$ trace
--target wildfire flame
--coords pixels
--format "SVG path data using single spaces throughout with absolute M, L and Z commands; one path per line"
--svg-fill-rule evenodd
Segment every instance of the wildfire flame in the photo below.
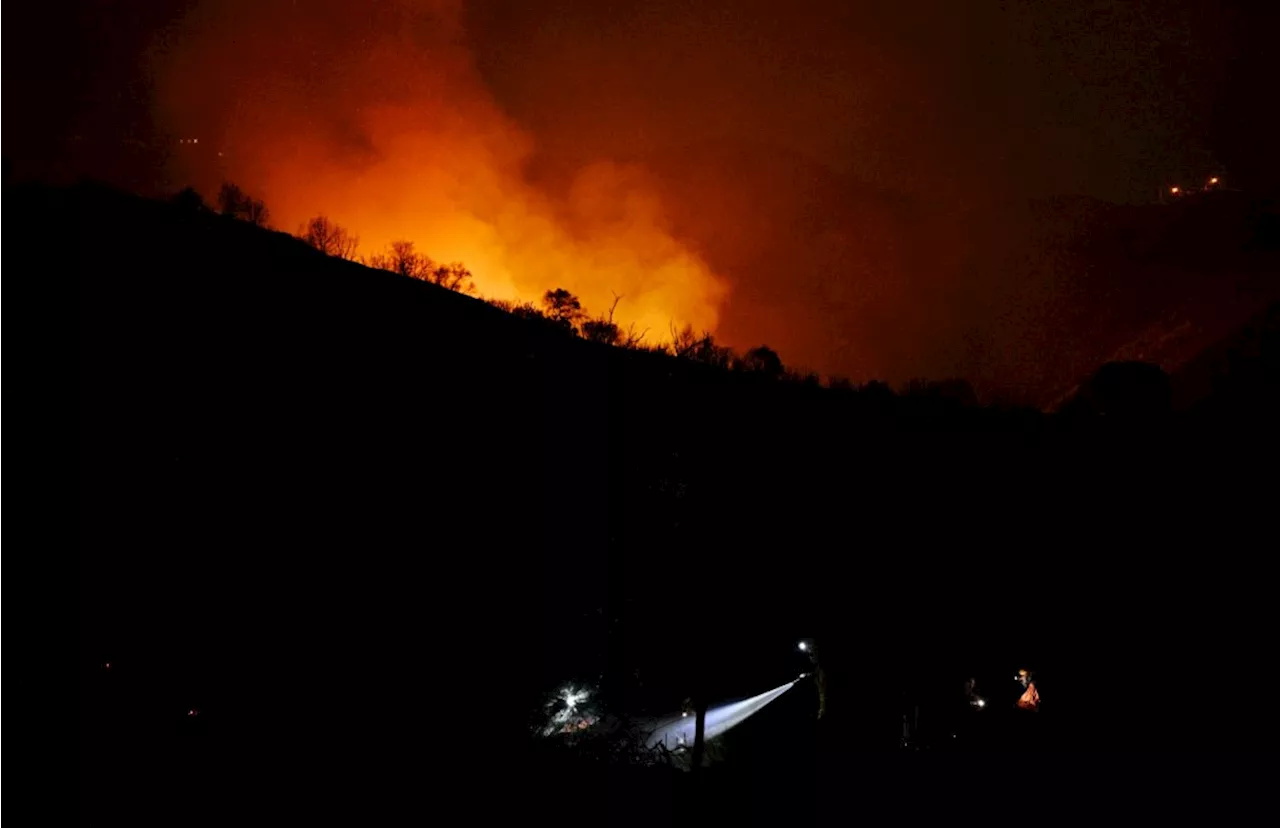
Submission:
M 582 166 L 558 192 L 532 184 L 527 171 L 537 152 L 528 133 L 500 109 L 472 66 L 457 3 L 380 4 L 375 15 L 358 3 L 311 15 L 286 2 L 202 3 L 165 37 L 166 50 L 156 53 L 158 115 L 177 132 L 215 133 L 220 154 L 212 170 L 185 156 L 178 158 L 190 178 L 233 180 L 267 201 L 276 226 L 290 231 L 320 212 L 359 235 L 361 254 L 382 253 L 393 240 L 405 239 L 438 261 L 462 261 L 473 271 L 477 291 L 492 298 L 535 300 L 549 289 L 563 287 L 578 295 L 589 310 L 604 311 L 621 294 L 616 321 L 665 333 L 673 323 L 713 331 L 727 287 L 696 254 L 670 231 L 664 207 L 642 168 L 601 159 Z

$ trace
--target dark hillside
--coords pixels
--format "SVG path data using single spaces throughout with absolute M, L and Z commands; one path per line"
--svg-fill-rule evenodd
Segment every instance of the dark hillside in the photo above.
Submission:
M 1173 376 L 1177 406 L 1195 411 L 1202 418 L 1213 418 L 1220 423 L 1246 420 L 1261 424 L 1274 423 L 1280 415 L 1280 302 L 1253 318 L 1182 366 Z
M 768 652 L 806 634 L 823 640 L 830 676 L 830 714 L 818 732 L 819 755 L 833 774 L 861 750 L 895 747 L 900 699 L 961 677 L 969 665 L 1035 662 L 1060 699 L 1051 738 L 1089 748 L 1251 744 L 1269 733 L 1259 712 L 1246 730 L 1207 713 L 1229 703 L 1240 664 L 1271 677 L 1264 657 L 1274 595 L 1258 572 L 1274 530 L 1259 531 L 1274 506 L 1274 483 L 1241 474 L 1274 458 L 1270 430 L 1207 433 L 1196 420 L 1171 416 L 1138 423 L 979 409 L 956 399 L 831 389 L 717 371 L 682 359 L 593 345 L 440 288 L 320 255 L 290 236 L 85 185 L 6 192 L 27 207 L 5 230 L 52 254 L 47 276 L 76 289 L 79 381 L 80 571 L 85 682 L 119 681 L 130 692 L 85 694 L 86 803 L 109 799 L 142 822 L 224 821 L 253 804 L 293 822 L 301 806 L 375 822 L 422 797 L 453 797 L 453 785 L 499 786 L 509 808 L 546 793 L 546 780 L 526 758 L 526 709 L 537 693 L 574 675 L 594 675 L 619 706 L 682 699 L 695 679 L 720 698 L 770 683 Z M 1139 717 L 1121 699 L 1130 677 L 1170 688 L 1144 698 Z M 1200 706 L 1186 708 L 1178 684 L 1194 683 Z

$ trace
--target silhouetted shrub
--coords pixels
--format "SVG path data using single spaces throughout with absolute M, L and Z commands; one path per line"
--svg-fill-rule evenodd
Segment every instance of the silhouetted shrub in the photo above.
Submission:
M 171 203 L 180 209 L 195 212 L 207 212 L 209 208 L 200 195 L 193 187 L 188 186 L 182 189 L 171 198 Z
M 414 243 L 405 239 L 391 242 L 387 252 L 370 256 L 368 264 L 372 267 L 390 271 L 410 278 L 425 279 L 427 271 L 433 268 L 434 264 L 429 257 L 416 252 Z
M 545 311 L 544 316 L 569 331 L 576 332 L 578 323 L 585 317 L 579 298 L 563 288 L 546 291 L 542 300 Z
M 619 345 L 622 334 L 617 325 L 605 319 L 589 320 L 582 323 L 581 330 L 583 338 L 593 342 L 611 345 Z
M 778 353 L 764 344 L 748 351 L 740 362 L 745 370 L 771 378 L 777 378 L 783 375 L 784 366 Z
M 424 279 L 447 289 L 462 293 L 472 293 L 474 289 L 473 274 L 461 261 L 447 264 L 433 264 L 425 273 Z
M 297 234 L 299 238 L 314 248 L 327 255 L 349 260 L 355 260 L 359 239 L 344 228 L 322 214 L 314 217 L 301 227 Z
M 430 256 L 416 251 L 414 242 L 406 240 L 397 240 L 390 243 L 387 252 L 372 255 L 367 262 L 368 266 L 397 273 L 403 276 L 429 282 L 462 293 L 474 292 L 473 274 L 460 262 L 442 264 L 435 262 Z M 510 311 L 509 305 L 502 309 Z
M 230 182 L 224 182 L 220 188 L 217 200 L 219 212 L 223 215 L 246 221 L 260 227 L 266 227 L 269 219 L 269 212 L 264 203 L 260 200 L 255 199 L 245 193 L 236 185 Z
M 1099 368 L 1090 379 L 1083 383 L 1071 400 L 1062 407 L 1061 413 L 1076 416 L 1102 416 L 1126 419 L 1151 418 L 1169 414 L 1172 409 L 1172 386 L 1168 375 L 1156 364 L 1130 361 L 1108 363 Z

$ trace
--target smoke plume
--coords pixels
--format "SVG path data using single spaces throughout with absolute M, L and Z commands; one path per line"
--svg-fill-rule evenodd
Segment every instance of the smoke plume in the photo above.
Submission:
M 156 122 L 172 137 L 172 186 L 194 181 L 208 192 L 229 179 L 266 201 L 281 230 L 322 212 L 359 235 L 366 256 L 403 237 L 439 261 L 464 260 L 484 295 L 535 301 L 548 288 L 567 287 L 597 314 L 622 295 L 617 317 L 661 336 L 672 323 L 689 323 L 740 349 L 768 343 L 790 365 L 862 380 L 962 376 L 1006 398 L 1037 400 L 1073 383 L 1144 329 L 1187 308 L 1213 308 L 1200 294 L 1246 267 L 1224 252 L 1207 268 L 1174 257 L 1151 263 L 1111 252 L 1101 241 L 1144 224 L 1113 204 L 1150 207 L 1171 182 L 1193 183 L 1215 173 L 1242 187 L 1214 150 L 1235 147 L 1236 168 L 1258 170 L 1252 124 L 1266 107 L 1220 89 L 1244 88 L 1262 62 L 1228 61 L 1243 30 L 1267 31 L 1199 0 L 1154 4 L 803 0 L 539 0 L 376 0 L 193 0 L 151 37 L 146 62 Z
M 553 192 L 532 185 L 526 172 L 537 148 L 531 135 L 501 110 L 475 70 L 460 5 L 454 2 L 304 3 L 258 0 L 201 4 L 157 38 L 151 52 L 158 119 L 176 136 L 199 136 L 199 145 L 182 144 L 174 160 L 182 174 L 213 187 L 216 179 L 232 180 L 268 201 L 275 225 L 288 231 L 320 212 L 360 235 L 362 254 L 380 253 L 393 239 L 408 239 L 437 260 L 466 262 L 482 295 L 535 301 L 546 289 L 564 287 L 579 295 L 588 309 L 602 311 L 620 294 L 617 320 L 664 333 L 672 322 L 714 330 L 727 288 L 698 255 L 671 234 L 662 202 L 643 168 L 602 157 L 587 159 L 573 170 L 566 187 Z

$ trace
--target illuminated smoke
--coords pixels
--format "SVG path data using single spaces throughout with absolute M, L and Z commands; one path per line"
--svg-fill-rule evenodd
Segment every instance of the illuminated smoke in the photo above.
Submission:
M 392 240 L 408 239 L 437 261 L 464 261 L 473 272 L 479 293 L 496 298 L 535 300 L 549 288 L 563 287 L 579 295 L 587 309 L 600 313 L 619 295 L 618 321 L 665 333 L 671 322 L 714 330 L 727 289 L 700 258 L 670 233 L 665 208 L 642 168 L 601 158 L 584 163 L 554 193 L 532 185 L 526 172 L 537 151 L 529 134 L 499 108 L 474 69 L 458 3 L 233 2 L 204 2 L 158 39 L 151 50 L 158 117 L 175 136 L 201 135 L 200 152 L 175 153 L 175 173 L 210 187 L 227 178 L 265 200 L 279 229 L 291 230 L 320 212 L 359 235 L 362 255 L 382 252 Z
M 791 366 L 901 383 L 913 377 L 963 376 L 1020 400 L 1081 376 L 1183 299 L 1173 292 L 1191 281 L 1186 268 L 1138 279 L 1133 268 L 1064 241 L 1111 223 L 1089 201 L 1042 199 L 1062 193 L 1141 203 L 1177 184 L 1170 171 L 1195 169 L 1197 186 L 1228 168 L 1205 167 L 1204 129 L 1225 60 L 1229 17 L 1204 4 L 1110 4 L 1104 22 L 1087 3 L 970 4 L 936 0 L 895 3 L 596 2 L 510 3 L 374 0 L 190 0 L 191 12 L 152 40 L 147 62 L 159 122 L 171 137 L 174 188 L 193 181 L 209 196 L 226 177 L 265 201 L 282 230 L 322 211 L 360 236 L 366 256 L 403 237 L 438 261 L 464 260 L 483 294 L 534 301 L 548 288 L 565 287 L 598 314 L 620 293 L 619 319 L 661 335 L 672 321 L 716 330 L 717 340 L 743 350 L 767 342 Z M 1169 299 L 1117 302 L 1114 290 L 1167 284 Z M 1235 103 L 1250 124 L 1258 109 L 1246 92 Z M 1233 283 L 1205 273 L 1205 289 Z M 1249 79 L 1253 63 L 1222 78 Z M 1250 128 L 1248 146 L 1267 144 Z

